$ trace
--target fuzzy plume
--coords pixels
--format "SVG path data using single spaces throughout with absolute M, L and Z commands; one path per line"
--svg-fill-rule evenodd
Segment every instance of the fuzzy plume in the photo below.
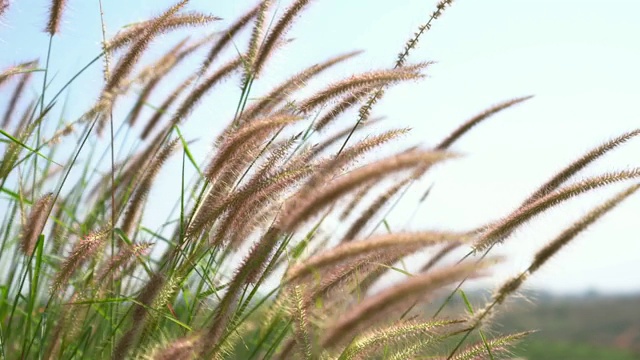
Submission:
M 399 251 L 404 248 L 410 248 L 431 246 L 437 244 L 464 240 L 465 236 L 461 234 L 436 232 L 409 232 L 405 233 L 399 233 L 379 235 L 371 238 L 365 241 L 359 241 L 344 243 L 330 250 L 321 253 L 306 260 L 301 263 L 291 267 L 287 273 L 287 281 L 290 282 L 313 273 L 324 269 L 361 256 L 374 253 Z
M 186 12 L 188 13 L 177 14 L 170 17 L 160 24 L 156 24 L 158 32 L 165 33 L 177 29 L 188 27 L 198 27 L 221 19 L 215 16 L 194 12 Z M 106 49 L 111 52 L 117 51 L 133 43 L 141 37 L 153 24 L 154 20 L 149 20 L 126 27 L 126 30 L 120 32 L 106 43 Z
M 254 76 L 257 77 L 261 72 L 267 60 L 278 45 L 282 37 L 297 16 L 308 4 L 311 0 L 297 0 L 287 8 L 281 17 L 272 28 L 270 32 L 266 37 L 256 56 L 253 68 Z
M 7 128 L 11 122 L 12 117 L 15 111 L 16 107 L 26 88 L 32 76 L 32 71 L 27 71 L 22 74 L 14 91 L 9 100 L 8 106 L 6 107 L 4 115 L 2 122 L 2 128 Z M 33 61 L 20 65 L 19 68 L 23 68 L 28 69 L 33 67 L 37 65 L 37 61 Z
M 73 274 L 88 260 L 96 255 L 103 246 L 107 237 L 111 230 L 111 226 L 106 226 L 106 227 L 90 234 L 81 239 L 76 243 L 71 251 L 62 264 L 59 270 L 54 278 L 51 293 L 55 294 L 62 289 L 66 285 Z
M 517 210 L 502 220 L 493 225 L 483 233 L 473 246 L 476 252 L 484 251 L 491 247 L 495 244 L 501 242 L 508 236 L 518 227 L 525 223 L 538 214 L 562 203 L 567 200 L 589 191 L 611 184 L 640 177 L 640 167 L 635 169 L 609 173 L 599 176 L 589 178 L 567 186 L 554 191 L 532 203 Z
M 397 155 L 371 163 L 353 171 L 337 179 L 326 186 L 313 192 L 310 196 L 303 199 L 293 199 L 286 204 L 280 219 L 281 226 L 289 231 L 295 228 L 312 216 L 341 197 L 369 181 L 378 180 L 397 172 L 419 166 L 431 165 L 451 157 L 450 153 L 414 151 Z
M 60 31 L 60 26 L 62 19 L 62 14 L 66 5 L 67 1 L 65 0 L 53 0 L 50 7 L 49 12 L 49 19 L 45 31 L 52 36 L 56 34 Z
M 391 313 L 406 305 L 432 295 L 436 291 L 447 285 L 468 277 L 486 267 L 488 263 L 484 262 L 476 264 L 457 264 L 427 273 L 414 276 L 373 296 L 369 297 L 352 308 L 335 323 L 327 332 L 321 343 L 325 346 L 334 347 L 351 339 L 358 331 L 373 324 L 382 319 L 388 319 Z
M 21 241 L 21 249 L 25 255 L 30 256 L 34 250 L 39 236 L 42 232 L 46 223 L 49 214 L 52 207 L 52 201 L 54 197 L 52 193 L 48 193 L 38 199 L 32 208 L 27 221 L 25 225 L 25 229 L 22 234 Z

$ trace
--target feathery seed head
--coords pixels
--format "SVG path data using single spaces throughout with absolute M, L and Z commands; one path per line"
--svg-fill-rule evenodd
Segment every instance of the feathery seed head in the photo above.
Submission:
M 450 5 L 454 0 L 442 0 L 437 4 L 436 8 L 426 23 L 420 26 L 417 31 L 412 38 L 407 41 L 402 52 L 398 54 L 395 66 L 396 68 L 403 67 L 409 55 L 410 51 L 416 47 L 418 43 L 420 38 L 426 31 L 430 30 L 432 25 L 432 21 L 440 17 L 447 5 Z
M 377 161 L 350 172 L 331 182 L 325 186 L 300 199 L 293 198 L 287 203 L 279 219 L 280 226 L 287 231 L 291 231 L 312 216 L 345 194 L 372 180 L 381 179 L 394 173 L 420 166 L 427 167 L 452 157 L 452 154 L 440 152 L 411 151 Z
M 0 0 L 0 16 L 2 16 L 9 6 L 9 0 Z
M 186 27 L 193 27 L 202 26 L 221 19 L 215 16 L 194 12 L 187 12 L 180 14 L 176 14 L 165 20 L 159 27 L 158 31 L 163 33 Z M 113 52 L 121 49 L 131 44 L 142 35 L 152 25 L 154 20 L 153 19 L 131 25 L 121 31 L 106 43 L 106 50 Z
M 195 345 L 197 341 L 197 336 L 189 336 L 183 338 L 177 339 L 160 348 L 154 350 L 149 356 L 149 360 L 191 360 L 194 356 Z
M 32 76 L 32 71 L 26 71 L 22 73 L 19 81 L 12 94 L 7 105 L 2 123 L 2 128 L 7 128 L 10 123 L 14 113 L 19 101 L 23 95 L 30 80 Z M 18 68 L 25 70 L 37 65 L 37 61 L 34 61 L 27 63 L 19 65 Z M 0 84 L 2 80 L 0 76 Z
M 254 67 L 254 76 L 257 77 L 261 72 L 266 62 L 278 44 L 279 44 L 282 37 L 297 16 L 311 0 L 297 0 L 287 8 L 281 18 L 278 20 L 264 40 L 256 56 Z
M 111 225 L 109 224 L 103 228 L 84 237 L 76 243 L 70 253 L 64 261 L 61 266 L 53 281 L 51 293 L 55 293 L 62 289 L 66 285 L 73 274 L 90 258 L 97 254 L 111 230 Z
M 479 271 L 493 264 L 493 261 L 484 261 L 476 264 L 464 263 L 454 265 L 423 274 L 416 275 L 373 296 L 367 298 L 355 306 L 346 314 L 339 319 L 328 331 L 322 342 L 324 346 L 336 346 L 347 341 L 358 331 L 383 318 L 389 319 L 390 312 L 394 312 L 398 309 L 406 309 L 405 304 L 410 304 L 432 295 L 436 291 L 447 285 L 471 276 L 478 275 Z
M 476 252 L 481 252 L 486 250 L 495 244 L 504 241 L 515 229 L 529 220 L 538 214 L 562 203 L 567 200 L 586 192 L 617 182 L 633 179 L 640 177 L 640 168 L 634 168 L 634 169 L 608 173 L 598 176 L 585 179 L 576 183 L 559 189 L 529 204 L 518 209 L 497 223 L 490 226 L 490 228 L 483 233 L 475 243 L 473 247 Z
M 452 233 L 430 232 L 409 232 L 405 233 L 398 233 L 379 235 L 367 240 L 343 243 L 330 250 L 323 252 L 308 259 L 301 263 L 291 267 L 287 273 L 288 282 L 295 280 L 312 273 L 350 260 L 350 259 L 373 253 L 399 251 L 404 248 L 424 247 L 441 243 L 445 243 L 453 241 L 463 241 L 467 239 L 465 235 Z
M 21 249 L 25 255 L 29 256 L 33 253 L 37 241 L 44 228 L 52 206 L 53 197 L 53 193 L 48 193 L 38 199 L 32 208 L 28 219 L 25 225 L 25 228 L 22 234 L 21 245 Z
M 536 253 L 533 263 L 529 266 L 529 272 L 532 273 L 538 269 L 550 258 L 580 233 L 627 198 L 640 189 L 640 182 L 630 186 L 622 191 L 612 198 L 591 210 L 577 222 L 565 230 L 554 240 L 542 249 Z
M 435 147 L 438 150 L 446 150 L 456 141 L 466 133 L 481 122 L 499 112 L 532 98 L 534 96 L 526 96 L 509 100 L 496 105 L 473 117 L 463 124 Z
M 261 0 L 257 5 L 252 8 L 242 16 L 225 31 L 223 31 L 220 39 L 216 42 L 207 55 L 198 74 L 204 74 L 219 54 L 236 36 L 243 28 L 249 24 L 251 20 L 255 17 L 262 8 L 263 4 L 263 0 Z
M 375 71 L 352 76 L 329 86 L 307 99 L 301 102 L 298 107 L 301 113 L 307 113 L 328 102 L 347 93 L 360 90 L 366 87 L 378 87 L 385 86 L 404 81 L 419 79 L 423 77 L 420 71 L 429 65 L 429 63 L 423 63 L 396 69 Z
M 572 163 L 544 184 L 526 200 L 523 202 L 522 206 L 528 205 L 558 188 L 572 176 L 592 162 L 603 156 L 610 151 L 630 140 L 636 136 L 640 135 L 640 129 L 636 129 L 625 133 L 593 149 Z
M 52 0 L 49 12 L 49 20 L 46 27 L 45 31 L 52 36 L 58 33 L 60 29 L 60 25 L 62 17 L 63 12 L 67 2 L 67 0 Z

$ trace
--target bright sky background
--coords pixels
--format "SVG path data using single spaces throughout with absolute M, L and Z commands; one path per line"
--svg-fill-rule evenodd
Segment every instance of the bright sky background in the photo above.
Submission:
M 630 1 L 459 0 L 443 14 L 410 57 L 410 61 L 438 61 L 427 72 L 427 80 L 396 87 L 375 107 L 375 115 L 387 115 L 383 127 L 413 127 L 409 140 L 434 145 L 467 118 L 502 100 L 534 93 L 535 98 L 489 120 L 463 138 L 453 149 L 466 156 L 437 169 L 417 191 L 422 192 L 431 182 L 435 183 L 431 196 L 412 221 L 411 228 L 468 229 L 505 215 L 554 173 L 586 151 L 619 134 L 640 127 L 640 42 L 639 1 Z M 256 95 L 294 72 L 330 56 L 360 48 L 367 52 L 323 78 L 322 83 L 358 71 L 391 66 L 408 37 L 426 20 L 437 2 L 431 0 L 315 0 L 287 35 L 296 40 L 284 48 L 269 62 L 265 77 L 258 80 Z M 640 290 L 638 267 L 640 260 L 640 197 L 637 193 L 572 243 L 529 281 L 528 286 L 570 293 L 593 288 L 602 291 L 628 292 Z M 97 0 L 70 0 L 60 38 L 54 40 L 51 68 L 57 74 L 52 88 L 57 88 L 76 71 L 99 53 L 101 33 Z M 586 210 L 622 188 L 618 186 L 581 197 L 531 222 L 495 252 L 509 256 L 502 272 L 507 277 L 526 267 L 535 251 Z M 45 26 L 48 0 L 15 1 L 0 22 L 0 68 L 37 57 L 45 59 L 48 36 L 41 31 Z M 229 81 L 229 96 L 206 100 L 197 112 L 202 120 L 184 129 L 188 138 L 196 138 L 217 131 L 234 113 L 238 80 Z M 108 37 L 124 25 L 149 18 L 170 5 L 172 1 L 104 0 Z M 97 63 L 71 88 L 66 114 L 70 120 L 84 112 L 101 87 L 101 63 Z M 192 0 L 189 9 L 204 11 L 225 18 L 206 29 L 188 32 L 195 38 L 223 28 L 255 1 Z M 640 165 L 640 138 L 620 147 L 579 175 L 584 176 Z M 391 227 L 401 228 L 413 211 L 416 195 L 408 198 L 391 217 Z M 181 37 L 169 36 L 157 41 L 147 60 L 175 43 Z M 201 160 L 206 156 L 213 134 L 195 145 Z M 165 197 L 150 197 L 161 207 Z M 289 2 L 281 0 L 280 10 Z

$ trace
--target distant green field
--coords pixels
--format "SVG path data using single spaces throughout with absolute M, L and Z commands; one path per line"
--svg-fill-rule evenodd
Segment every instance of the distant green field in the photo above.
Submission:
M 494 318 L 492 330 L 503 334 L 531 330 L 536 330 L 513 350 L 514 357 L 530 360 L 640 360 L 640 295 L 628 295 L 622 296 L 587 294 L 579 296 L 559 296 L 543 293 L 525 292 L 520 299 L 514 299 Z M 490 295 L 483 291 L 467 293 L 475 309 L 481 308 Z M 453 297 L 450 302 L 449 312 L 454 316 L 464 305 L 459 297 Z M 426 308 L 427 313 L 432 313 L 433 309 Z
M 540 294 L 532 294 L 532 302 L 524 301 L 517 301 L 495 319 L 499 331 L 520 331 L 526 329 L 538 331 L 530 336 L 529 340 L 523 342 L 515 352 L 516 355 L 530 360 L 555 359 L 580 360 L 597 360 L 601 359 L 612 360 L 640 359 L 640 296 L 583 296 L 559 297 Z
M 598 347 L 577 343 L 566 343 L 535 340 L 530 341 L 526 341 L 514 350 L 514 355 L 529 360 L 550 360 L 554 359 L 573 360 L 636 360 L 640 359 L 640 355 L 628 351 L 604 347 Z

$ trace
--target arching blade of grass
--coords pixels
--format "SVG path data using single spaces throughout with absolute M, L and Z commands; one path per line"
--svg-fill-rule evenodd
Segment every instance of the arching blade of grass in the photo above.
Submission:
M 4 130 L 0 129 L 0 134 L 4 135 L 6 137 L 12 142 L 27 150 L 32 153 L 34 153 L 39 156 L 48 161 L 62 167 L 63 166 L 52 159 L 51 159 L 46 156 L 38 151 L 30 147 L 8 133 Z
M 178 126 L 176 125 L 175 124 L 174 128 L 183 146 L 185 153 L 192 165 L 196 170 L 200 176 L 200 177 L 204 177 L 203 173 L 201 169 L 197 163 L 192 153 L 189 148 L 189 144 L 183 136 Z

